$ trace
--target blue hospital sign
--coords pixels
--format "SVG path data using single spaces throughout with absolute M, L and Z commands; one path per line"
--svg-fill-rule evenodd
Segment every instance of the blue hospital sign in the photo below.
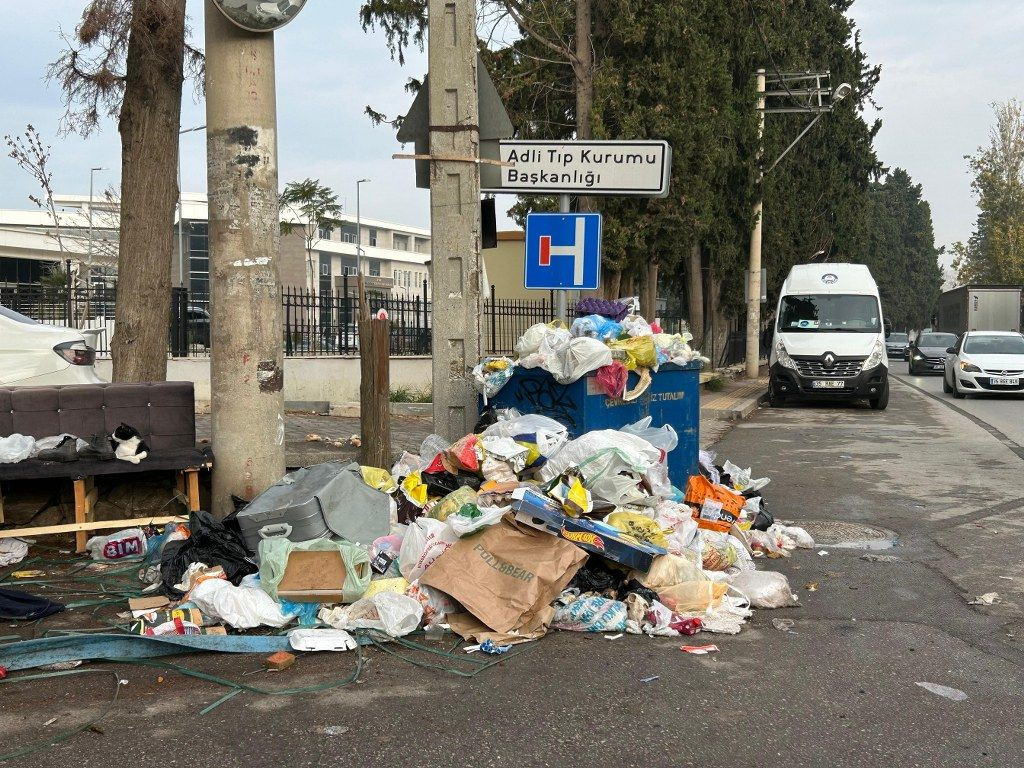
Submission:
M 593 290 L 599 287 L 600 275 L 601 215 L 597 213 L 532 213 L 527 215 L 525 238 L 525 288 L 530 289 L 559 290 Z

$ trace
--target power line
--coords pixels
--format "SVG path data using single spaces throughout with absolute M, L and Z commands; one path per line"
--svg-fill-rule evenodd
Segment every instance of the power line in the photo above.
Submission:
M 763 48 L 768 58 L 780 85 L 784 88 L 790 99 L 797 107 L 804 108 L 806 105 L 800 102 L 792 92 L 783 77 L 780 69 L 776 62 L 768 44 L 766 37 L 757 16 L 752 0 L 747 0 L 747 4 L 750 11 L 753 24 L 758 33 Z

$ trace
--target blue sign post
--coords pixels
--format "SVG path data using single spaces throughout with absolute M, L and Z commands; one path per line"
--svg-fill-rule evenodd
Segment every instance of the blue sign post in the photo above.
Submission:
M 531 213 L 527 215 L 525 237 L 525 288 L 530 289 L 559 290 L 597 290 L 600 281 L 601 215 L 597 213 Z

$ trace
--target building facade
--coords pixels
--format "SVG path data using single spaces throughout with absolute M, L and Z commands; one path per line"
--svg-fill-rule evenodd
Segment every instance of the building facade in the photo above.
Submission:
M 70 260 L 73 272 L 80 274 L 86 266 L 93 280 L 110 279 L 116 274 L 119 213 L 117 202 L 80 196 L 56 196 L 54 201 L 59 211 L 57 224 L 46 210 L 0 210 L 0 284 L 37 283 L 47 272 L 63 267 Z M 357 262 L 357 227 L 355 217 L 343 213 L 340 227 L 316 232 L 312 238 L 306 238 L 304 221 L 286 209 L 281 219 L 297 224 L 290 234 L 281 236 L 280 263 L 281 282 L 286 288 L 336 292 L 348 286 L 350 292 L 355 292 L 355 277 Z M 429 295 L 430 230 L 365 217 L 361 221 L 362 269 L 366 288 L 405 297 Z M 186 194 L 182 196 L 182 217 L 174 222 L 174 244 L 171 272 L 172 285 L 184 285 L 197 295 L 209 294 L 209 244 L 206 194 Z

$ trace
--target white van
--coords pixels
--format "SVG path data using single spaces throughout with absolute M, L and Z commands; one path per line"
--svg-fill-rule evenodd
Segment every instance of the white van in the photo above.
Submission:
M 794 265 L 783 285 L 779 299 L 769 363 L 769 400 L 771 405 L 780 406 L 790 399 L 809 398 L 835 400 L 867 399 L 874 410 L 886 409 L 889 400 L 888 363 L 885 341 L 891 331 L 888 321 L 883 319 L 878 288 L 867 266 L 858 264 L 826 263 Z

